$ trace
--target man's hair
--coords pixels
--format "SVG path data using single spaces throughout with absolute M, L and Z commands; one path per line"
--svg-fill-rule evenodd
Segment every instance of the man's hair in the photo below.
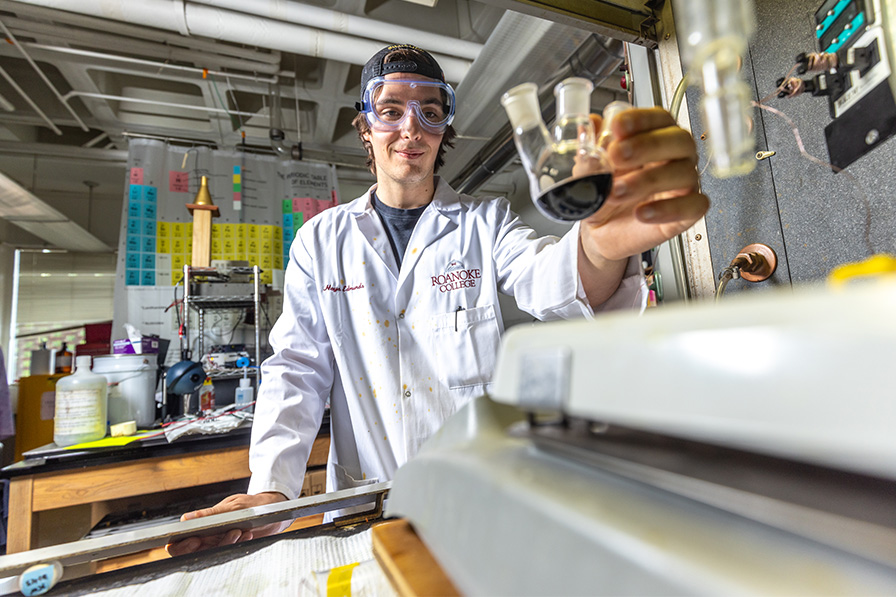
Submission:
M 358 113 L 352 122 L 367 153 L 367 165 L 373 174 L 376 174 L 375 161 L 372 144 L 364 139 L 363 135 L 371 130 L 365 113 Z M 428 54 L 421 50 L 408 46 L 401 46 L 390 52 L 382 59 L 384 63 L 406 60 L 417 61 L 425 58 Z M 440 167 L 444 165 L 444 155 L 448 148 L 454 147 L 454 140 L 458 134 L 450 124 L 443 134 L 434 166 L 434 172 L 438 172 Z

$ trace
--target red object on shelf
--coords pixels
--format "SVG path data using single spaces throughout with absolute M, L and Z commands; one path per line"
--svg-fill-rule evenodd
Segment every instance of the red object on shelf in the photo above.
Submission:
M 95 342 L 91 343 L 86 343 L 76 346 L 75 354 L 78 356 L 82 356 L 87 355 L 92 356 L 107 355 L 112 353 L 111 346 L 108 342 Z
M 94 343 L 108 343 L 111 341 L 112 321 L 89 324 L 84 325 L 85 331 L 85 343 L 89 344 Z

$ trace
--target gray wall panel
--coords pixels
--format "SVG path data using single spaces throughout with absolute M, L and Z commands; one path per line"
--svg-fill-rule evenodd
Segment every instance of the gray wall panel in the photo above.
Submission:
M 754 116 L 757 135 L 757 148 L 775 151 L 776 155 L 758 164 L 756 170 L 748 176 L 731 180 L 717 180 L 706 171 L 701 184 L 713 202 L 706 219 L 713 265 L 716 276 L 746 243 L 765 242 L 779 254 L 779 269 L 769 282 L 752 284 L 739 280 L 729 284 L 726 293 L 760 290 L 771 285 L 810 283 L 823 280 L 834 267 L 866 258 L 873 253 L 896 253 L 896 235 L 892 234 L 896 223 L 896 138 L 887 141 L 838 174 L 801 156 L 791 127 L 783 118 L 758 109 Z M 757 0 L 757 32 L 751 44 L 745 74 L 753 89 L 754 99 L 765 97 L 774 90 L 776 81 L 790 70 L 799 51 L 816 51 L 812 15 L 820 0 Z M 797 125 L 807 152 L 825 162 L 829 161 L 823 128 L 831 121 L 826 99 L 805 94 L 792 99 L 771 98 L 766 104 L 785 113 Z M 699 91 L 692 89 L 687 96 L 692 119 L 698 114 Z M 694 129 L 696 138 L 702 133 L 699 123 Z

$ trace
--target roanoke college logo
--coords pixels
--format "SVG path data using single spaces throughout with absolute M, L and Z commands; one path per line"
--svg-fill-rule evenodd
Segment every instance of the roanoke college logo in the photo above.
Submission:
M 477 286 L 477 280 L 481 279 L 481 269 L 465 269 L 464 264 L 458 260 L 452 260 L 447 264 L 444 274 L 431 276 L 432 287 L 438 287 L 442 293 L 465 288 L 473 288 Z

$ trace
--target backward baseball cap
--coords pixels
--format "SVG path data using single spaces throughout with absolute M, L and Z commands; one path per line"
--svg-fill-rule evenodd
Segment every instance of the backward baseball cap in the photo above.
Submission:
M 362 97 L 370 80 L 374 78 L 392 73 L 415 73 L 445 83 L 444 73 L 438 63 L 432 55 L 418 47 L 407 44 L 387 46 L 375 54 L 364 66 L 361 76 L 361 93 Z M 389 62 L 383 62 L 386 56 L 397 50 L 409 50 L 418 54 L 415 60 L 407 58 Z

